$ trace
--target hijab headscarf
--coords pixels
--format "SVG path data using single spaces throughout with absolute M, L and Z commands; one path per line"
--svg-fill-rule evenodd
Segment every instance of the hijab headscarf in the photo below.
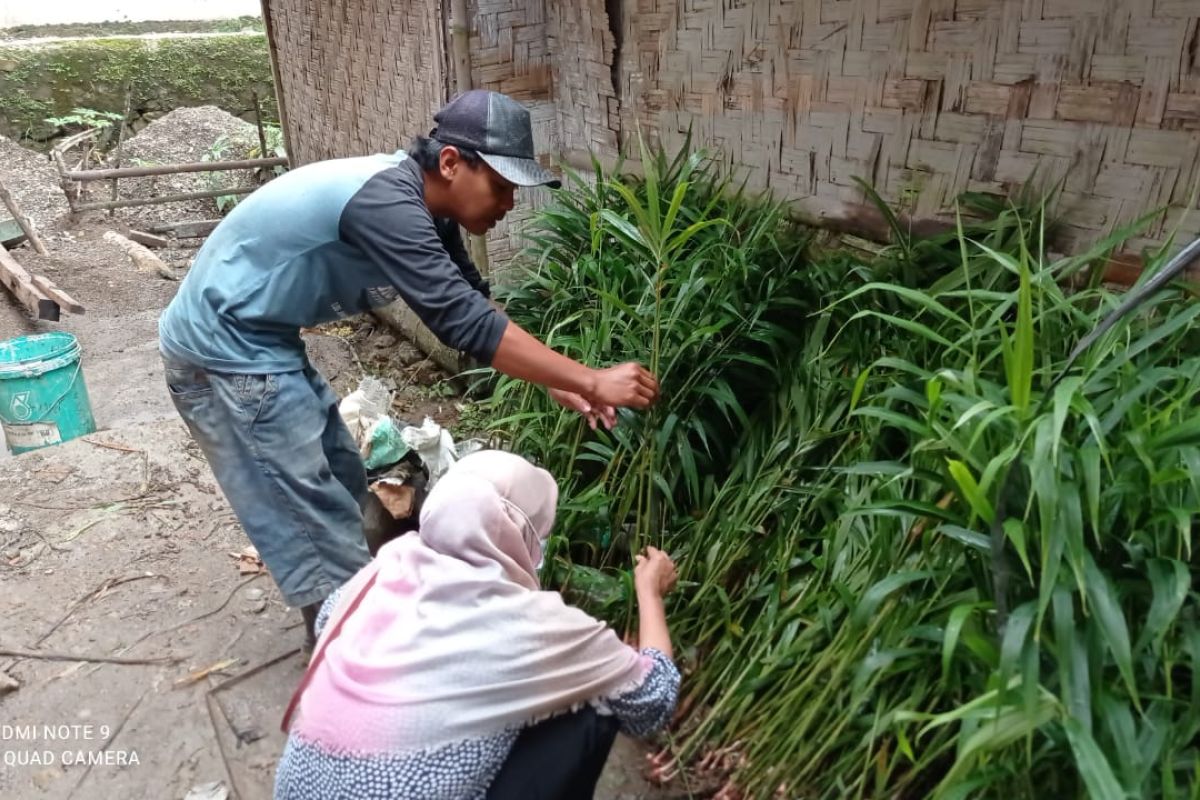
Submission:
M 514 454 L 485 450 L 457 461 L 429 494 L 420 516 L 420 529 L 384 545 L 375 560 L 348 583 L 323 630 L 317 652 L 324 651 L 299 702 L 294 731 L 305 738 L 352 752 L 372 753 L 420 750 L 517 727 L 591 700 L 620 695 L 638 686 L 650 664 L 605 625 L 565 603 L 557 592 L 541 590 L 536 569 L 555 517 L 557 487 L 550 474 Z

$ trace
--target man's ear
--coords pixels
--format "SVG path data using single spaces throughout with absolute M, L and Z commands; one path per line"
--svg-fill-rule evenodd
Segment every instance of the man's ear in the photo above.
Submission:
M 462 163 L 461 153 L 456 147 L 447 145 L 443 147 L 439 155 L 439 172 L 444 179 L 450 180 Z

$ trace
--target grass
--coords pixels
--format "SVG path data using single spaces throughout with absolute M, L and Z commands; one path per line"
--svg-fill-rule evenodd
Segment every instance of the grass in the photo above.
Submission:
M 527 255 L 528 276 L 505 298 L 511 318 L 558 349 L 597 367 L 638 357 L 661 376 L 663 401 L 648 414 L 624 413 L 615 432 L 592 432 L 533 388 L 501 377 L 491 403 L 511 446 L 548 466 L 562 484 L 560 528 L 552 544 L 554 577 L 574 599 L 622 627 L 632 623 L 630 554 L 649 542 L 669 549 L 681 572 L 669 615 L 685 672 L 685 716 L 672 735 L 676 757 L 687 764 L 707 750 L 735 745 L 732 780 L 748 797 L 1183 797 L 1200 789 L 1200 631 L 1191 546 L 1192 519 L 1200 508 L 1200 419 L 1193 410 L 1200 374 L 1195 307 L 1175 287 L 1156 294 L 1073 361 L 1071 350 L 1122 298 L 1091 280 L 1068 292 L 1066 279 L 1085 275 L 1128 230 L 1080 256 L 1054 261 L 1047 256 L 1044 207 L 1029 199 L 962 198 L 969 215 L 952 234 L 916 242 L 897 225 L 893 245 L 868 263 L 847 251 L 817 247 L 772 201 L 742 194 L 715 162 L 685 148 L 675 155 L 643 151 L 644 180 L 597 170 L 594 180 L 575 175 L 541 216 Z

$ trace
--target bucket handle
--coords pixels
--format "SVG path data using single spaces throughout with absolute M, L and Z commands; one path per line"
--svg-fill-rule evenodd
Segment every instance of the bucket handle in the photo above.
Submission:
M 66 396 L 71 392 L 78 377 L 81 367 L 81 359 L 76 361 L 75 369 L 67 386 L 64 390 L 43 412 L 37 419 L 27 421 L 19 424 L 33 425 L 41 423 L 49 415 L 53 412 Z

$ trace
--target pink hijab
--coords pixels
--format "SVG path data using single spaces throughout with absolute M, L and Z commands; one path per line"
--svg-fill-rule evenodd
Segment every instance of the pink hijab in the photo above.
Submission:
M 558 592 L 540 590 L 536 567 L 555 517 L 557 487 L 550 474 L 514 454 L 485 450 L 458 461 L 432 490 L 421 511 L 420 530 L 384 545 L 375 560 L 348 583 L 316 646 L 325 650 L 300 698 L 294 733 L 332 748 L 357 753 L 391 753 L 424 749 L 520 726 L 587 701 L 622 695 L 640 683 L 650 665 L 603 623 L 564 603 Z

